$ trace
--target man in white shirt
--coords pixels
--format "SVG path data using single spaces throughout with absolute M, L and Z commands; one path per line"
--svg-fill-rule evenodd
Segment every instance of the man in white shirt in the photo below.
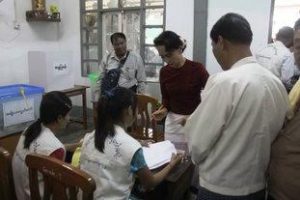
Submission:
M 290 27 L 282 27 L 276 35 L 275 41 L 259 51 L 255 55 L 257 60 L 260 64 L 268 69 L 282 81 L 288 91 L 290 91 L 292 87 L 295 82 L 292 80 L 295 75 L 299 75 L 299 69 L 295 66 L 295 62 L 293 54 L 290 50 L 294 48 L 293 47 L 294 29 Z
M 237 14 L 229 13 L 219 19 L 213 27 L 210 34 L 212 41 L 213 54 L 224 71 L 210 77 L 202 94 L 202 102 L 187 121 L 185 127 L 188 136 L 189 148 L 193 162 L 199 166 L 199 179 L 200 185 L 198 199 L 212 200 L 224 199 L 231 200 L 246 200 L 251 199 L 256 200 L 265 199 L 265 174 L 269 161 L 271 144 L 282 126 L 288 109 L 288 100 L 287 93 L 281 81 L 268 70 L 261 66 L 252 55 L 250 48 L 252 37 L 251 27 L 245 18 Z

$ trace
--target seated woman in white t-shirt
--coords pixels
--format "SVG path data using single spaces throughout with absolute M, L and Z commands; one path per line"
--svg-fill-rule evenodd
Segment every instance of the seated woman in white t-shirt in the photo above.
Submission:
M 135 180 L 133 175 L 137 175 L 141 183 L 146 190 L 154 187 L 164 179 L 171 170 L 181 159 L 181 155 L 173 155 L 169 164 L 159 172 L 154 174 L 149 170 L 145 161 L 140 143 L 136 140 L 126 133 L 126 129 L 132 125 L 135 117 L 137 102 L 137 96 L 130 90 L 125 88 L 117 87 L 112 90 L 104 94 L 100 99 L 98 103 L 97 118 L 96 130 L 88 134 L 84 137 L 81 154 L 80 163 L 80 168 L 90 174 L 94 179 L 96 183 L 96 190 L 94 193 L 94 199 L 100 200 L 101 199 L 110 200 L 128 199 L 129 197 Z
M 57 131 L 65 127 L 69 120 L 69 113 L 72 107 L 72 102 L 64 93 L 56 91 L 47 93 L 43 96 L 40 107 L 40 118 L 35 122 L 28 127 L 21 136 L 17 145 L 13 158 L 12 164 L 14 181 L 17 198 L 20 200 L 25 200 L 30 199 L 30 191 L 29 186 L 28 171 L 27 167 L 25 163 L 25 158 L 27 154 L 31 153 L 35 153 L 49 156 L 54 157 L 61 160 L 64 160 L 66 151 L 67 150 L 75 149 L 80 143 L 70 144 L 65 146 L 57 139 L 55 135 Z

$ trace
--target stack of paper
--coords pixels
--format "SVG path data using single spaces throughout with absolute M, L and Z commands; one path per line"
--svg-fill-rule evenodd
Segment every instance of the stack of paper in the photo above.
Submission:
M 154 169 L 159 167 L 169 162 L 170 162 L 173 153 L 177 154 L 174 144 L 167 140 L 166 141 L 150 144 L 149 147 L 143 147 L 143 151 L 146 163 L 147 163 L 149 169 Z

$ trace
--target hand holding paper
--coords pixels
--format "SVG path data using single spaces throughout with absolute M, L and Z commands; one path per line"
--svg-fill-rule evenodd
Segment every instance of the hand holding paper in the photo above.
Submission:
M 177 153 L 179 154 L 172 154 L 171 160 L 169 164 L 171 165 L 171 169 L 172 168 L 178 164 L 180 163 L 183 158 L 183 154 Z
M 160 142 L 152 144 L 149 144 L 149 147 L 143 147 L 143 151 L 145 159 L 146 162 L 149 168 L 150 169 L 154 169 L 159 167 L 171 161 L 172 164 L 176 165 L 180 156 L 176 156 L 177 152 L 175 148 L 174 144 L 167 140 L 167 141 Z M 173 153 L 175 155 L 172 157 Z

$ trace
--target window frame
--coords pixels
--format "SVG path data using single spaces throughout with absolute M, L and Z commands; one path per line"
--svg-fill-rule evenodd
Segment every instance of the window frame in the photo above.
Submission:
M 81 77 L 87 77 L 89 73 L 94 72 L 90 69 L 85 69 L 85 65 L 92 62 L 98 62 L 99 67 L 101 60 L 103 56 L 104 49 L 102 49 L 103 42 L 102 37 L 103 32 L 102 15 L 109 12 L 115 12 L 120 13 L 128 11 L 139 11 L 140 15 L 140 54 L 143 60 L 145 66 L 158 66 L 162 67 L 165 63 L 157 63 L 145 62 L 145 51 L 146 47 L 153 47 L 153 44 L 146 44 L 145 37 L 147 27 L 148 28 L 161 28 L 164 32 L 166 25 L 166 0 L 163 0 L 163 5 L 159 5 L 151 6 L 146 5 L 146 0 L 140 0 L 140 6 L 134 7 L 126 7 L 120 8 L 121 0 L 118 0 L 118 8 L 103 8 L 103 0 L 97 0 L 97 9 L 90 10 L 86 10 L 85 6 L 86 0 L 82 0 L 84 1 L 80 1 L 80 38 L 81 60 Z M 84 27 L 84 16 L 89 13 L 96 13 L 97 16 L 96 19 L 97 26 L 92 28 L 97 30 L 97 43 L 87 43 L 83 41 L 84 37 L 83 32 L 89 28 Z M 163 18 L 162 25 L 146 25 L 146 11 L 149 9 L 163 9 Z M 98 59 L 84 58 L 84 52 L 89 52 L 88 46 L 97 46 L 98 52 Z M 151 80 L 147 80 L 147 82 L 159 82 L 158 77 L 156 81 Z M 86 33 L 86 39 L 88 37 Z

